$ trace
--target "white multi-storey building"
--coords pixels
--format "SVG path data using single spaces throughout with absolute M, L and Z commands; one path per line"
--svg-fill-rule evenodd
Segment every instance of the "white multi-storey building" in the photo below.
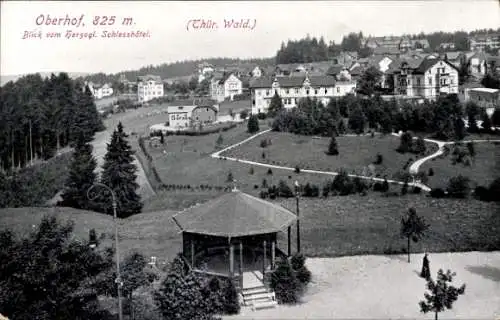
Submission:
M 111 85 L 109 84 L 99 85 L 92 82 L 86 82 L 85 84 L 90 90 L 92 94 L 95 99 L 100 99 L 114 95 L 113 94 L 113 89 Z
M 431 100 L 435 99 L 443 94 L 458 94 L 458 71 L 456 67 L 450 63 L 439 58 L 434 58 L 404 60 L 391 70 L 393 75 L 394 83 L 394 94 L 410 97 L 418 97 Z
M 254 80 L 250 85 L 252 97 L 252 114 L 266 113 L 274 94 L 278 94 L 282 100 L 285 108 L 292 108 L 298 105 L 299 99 L 308 97 L 317 99 L 324 104 L 328 104 L 331 98 L 340 97 L 349 94 L 355 94 L 356 82 L 351 80 L 337 81 L 334 76 L 325 75 L 323 76 L 311 76 L 307 74 L 298 76 L 285 76 L 263 77 Z
M 221 102 L 228 98 L 233 101 L 234 96 L 237 95 L 242 94 L 243 90 L 243 84 L 241 80 L 232 73 L 227 73 L 220 76 L 214 76 L 211 81 L 210 91 L 211 93 L 211 98 L 217 102 Z
M 151 75 L 142 76 L 138 77 L 137 92 L 139 102 L 142 103 L 149 101 L 155 98 L 162 97 L 164 94 L 164 90 L 163 83 L 160 77 Z

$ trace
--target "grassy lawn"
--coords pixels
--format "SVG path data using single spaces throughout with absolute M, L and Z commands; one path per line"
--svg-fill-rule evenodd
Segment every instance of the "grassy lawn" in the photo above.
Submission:
M 495 143 L 487 142 L 482 143 L 475 143 L 475 149 L 476 155 L 470 166 L 465 166 L 460 163 L 453 165 L 451 154 L 441 159 L 440 157 L 429 160 L 422 165 L 419 170 L 426 173 L 431 167 L 434 172 L 434 176 L 429 177 L 429 181 L 428 184 L 432 187 L 446 187 L 450 178 L 460 174 L 469 177 L 473 183 L 473 185 L 488 185 L 496 178 L 500 177 L 500 167 L 498 163 L 500 162 L 500 145 Z M 454 150 L 452 146 L 450 150 Z
M 231 109 L 235 114 L 240 112 L 245 109 L 251 109 L 251 100 L 243 100 L 239 101 L 225 101 L 220 103 L 219 106 L 220 115 L 228 115 Z
M 488 249 L 500 250 L 500 214 L 498 205 L 472 200 L 433 199 L 416 195 L 409 195 L 405 197 L 382 197 L 375 193 L 364 196 L 331 197 L 326 200 L 300 199 L 301 229 L 301 244 L 303 252 L 308 256 L 337 256 L 367 254 L 400 253 L 406 250 L 406 240 L 400 237 L 400 219 L 409 207 L 415 207 L 418 214 L 424 216 L 430 227 L 427 236 L 420 242 L 411 244 L 411 250 L 421 252 L 425 250 L 432 252 L 482 250 Z M 289 199 L 278 202 L 295 213 L 295 199 Z M 281 234 L 279 246 L 285 251 L 287 247 L 286 234 Z M 295 225 L 292 229 L 292 250 L 295 250 L 295 229 Z
M 227 156 L 285 166 L 327 171 L 337 171 L 344 168 L 350 173 L 362 174 L 365 167 L 375 161 L 376 154 L 380 153 L 383 157 L 383 163 L 376 166 L 376 174 L 390 177 L 395 173 L 403 169 L 404 164 L 410 159 L 417 160 L 417 156 L 413 154 L 401 154 L 395 151 L 399 144 L 399 138 L 392 136 L 377 136 L 373 138 L 369 136 L 342 136 L 337 138 L 339 156 L 330 156 L 325 153 L 328 148 L 330 138 L 301 136 L 289 133 L 275 132 L 269 132 L 236 148 L 230 150 L 223 155 Z M 264 149 L 260 147 L 261 139 L 270 139 L 272 144 Z M 428 143 L 427 148 L 427 153 L 431 153 L 438 149 L 435 145 Z M 261 158 L 264 151 L 265 159 Z
M 359 196 L 331 197 L 324 200 L 312 199 L 300 199 L 302 251 L 308 256 L 336 256 L 403 252 L 407 242 L 399 237 L 400 217 L 410 206 L 414 206 L 419 214 L 423 215 L 431 226 L 427 236 L 417 244 L 412 243 L 412 252 L 427 250 L 431 252 L 500 249 L 500 214 L 498 205 L 472 200 L 433 199 L 415 195 L 386 198 L 374 193 L 364 197 Z M 170 261 L 181 248 L 181 236 L 170 217 L 176 212 L 171 209 L 144 213 L 120 220 L 119 230 L 121 251 L 126 254 L 136 250 L 148 257 L 153 255 L 162 260 Z M 89 230 L 94 227 L 99 235 L 104 233 L 103 245 L 112 246 L 113 228 L 113 217 L 102 214 L 68 208 L 17 208 L 0 210 L 0 228 L 11 228 L 16 232 L 27 235 L 45 214 L 54 214 L 64 220 L 75 220 L 74 236 L 81 239 L 87 239 Z M 295 212 L 295 199 L 277 201 L 282 205 Z M 279 247 L 286 252 L 286 233 L 279 233 Z M 199 194 L 193 194 L 192 201 L 203 202 L 209 198 Z M 292 229 L 292 250 L 295 251 L 295 225 Z M 174 201 L 175 194 L 161 198 Z
M 146 256 L 158 256 L 160 260 L 171 260 L 182 247 L 182 240 L 174 223 L 170 218 L 176 212 L 172 211 L 158 211 L 136 215 L 119 221 L 119 230 L 120 248 L 122 256 L 137 250 Z M 71 220 L 75 221 L 74 230 L 74 236 L 78 239 L 88 239 L 89 230 L 94 228 L 98 235 L 105 234 L 102 240 L 102 246 L 113 246 L 114 228 L 112 216 L 98 213 L 70 208 L 56 208 L 16 208 L 0 209 L 0 229 L 9 228 L 21 235 L 27 235 L 41 220 L 43 216 L 54 215 L 63 221 Z

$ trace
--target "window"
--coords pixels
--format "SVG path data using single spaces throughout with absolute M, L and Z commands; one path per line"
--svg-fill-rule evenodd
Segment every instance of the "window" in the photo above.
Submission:
M 326 89 L 325 89 L 324 92 L 326 95 L 328 90 Z
M 420 86 L 421 82 L 420 84 L 420 78 L 417 78 L 417 86 Z
M 199 118 L 200 117 L 196 116 L 195 120 L 199 120 Z
M 307 89 L 306 92 L 307 95 L 309 95 L 309 89 Z
M 289 94 L 289 89 L 286 89 L 286 94 Z
M 295 105 L 296 104 L 298 103 L 298 99 L 296 97 L 294 100 Z
M 313 90 L 315 91 L 315 95 L 319 94 L 318 93 L 318 90 L 317 89 Z
M 431 85 L 432 85 L 432 77 L 428 77 L 428 84 Z
M 295 94 L 299 94 L 299 90 L 297 87 L 295 90 Z
M 278 95 L 278 90 L 273 91 L 275 92 L 275 95 Z
M 337 93 L 340 93 L 340 87 L 335 88 L 337 89 Z
M 269 90 L 266 90 L 266 96 L 269 96 Z

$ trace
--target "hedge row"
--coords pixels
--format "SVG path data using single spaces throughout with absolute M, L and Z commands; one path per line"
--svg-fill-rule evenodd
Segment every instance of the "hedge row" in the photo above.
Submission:
M 198 136 L 207 135 L 209 134 L 218 133 L 227 131 L 236 127 L 238 125 L 235 123 L 230 123 L 229 125 L 227 124 L 220 126 L 206 129 L 198 130 L 167 130 L 163 131 L 163 134 L 168 136 L 169 135 L 175 135 Z M 161 131 L 155 131 L 150 133 L 150 137 L 156 136 L 160 136 L 161 135 Z
M 209 184 L 201 185 L 194 185 L 192 186 L 188 184 L 189 185 L 171 184 L 160 184 L 160 189 L 168 191 L 180 190 L 189 191 L 220 191 L 229 192 L 233 189 L 232 188 L 231 186 L 225 186 L 207 185 Z

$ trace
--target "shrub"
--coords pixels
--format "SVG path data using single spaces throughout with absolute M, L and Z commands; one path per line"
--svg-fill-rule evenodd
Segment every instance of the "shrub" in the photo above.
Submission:
M 414 186 L 412 190 L 412 193 L 415 194 L 420 194 L 421 192 L 421 188 L 417 186 Z
M 396 150 L 397 152 L 404 153 L 410 152 L 412 151 L 413 143 L 413 138 L 410 132 L 404 132 L 401 136 L 400 140 L 400 144 L 398 148 Z
M 412 151 L 416 154 L 424 154 L 426 151 L 426 147 L 424 139 L 421 137 L 419 137 L 416 141 L 413 147 L 413 149 Z
M 335 177 L 333 181 L 331 186 L 333 191 L 337 191 L 340 195 L 348 195 L 354 192 L 354 185 L 350 178 L 345 170 L 340 170 L 339 174 Z
M 359 193 L 364 193 L 368 188 L 368 187 L 365 181 L 359 177 L 355 177 L 353 180 L 354 190 L 354 192 Z
M 479 200 L 484 201 L 489 201 L 489 190 L 487 187 L 481 186 L 477 186 L 474 190 L 474 197 Z
M 299 174 L 300 172 L 300 168 L 297 166 L 295 166 L 295 173 Z
M 374 164 L 378 165 L 382 164 L 383 160 L 383 158 L 382 154 L 378 153 L 377 154 L 375 158 Z
M 329 155 L 337 155 L 339 154 L 338 147 L 336 140 L 334 135 L 332 135 L 329 145 L 327 153 Z
M 255 115 L 251 115 L 248 122 L 247 127 L 249 133 L 255 133 L 259 131 L 259 123 L 258 119 Z
M 271 168 L 269 168 L 267 172 L 267 175 L 273 175 L 273 172 Z
M 257 116 L 258 119 L 261 120 L 265 120 L 267 118 L 267 114 L 265 113 L 258 113 Z
M 294 195 L 291 188 L 287 185 L 285 181 L 281 180 L 280 179 L 278 186 L 278 196 L 280 197 L 289 198 L 294 196 Z
M 250 175 L 253 175 L 254 173 L 254 168 L 252 167 L 250 167 L 249 172 Z
M 259 197 L 263 199 L 269 198 L 268 197 L 268 192 L 264 190 L 261 190 L 259 194 Z
M 240 113 L 240 119 L 245 120 L 248 116 L 249 113 L 248 110 L 244 109 L 246 110 L 242 110 Z
M 387 180 L 388 179 L 384 179 L 384 180 L 382 184 L 382 190 L 380 191 L 384 192 L 388 192 L 389 190 L 389 184 Z
M 262 148 L 266 148 L 268 145 L 268 139 L 261 139 L 260 142 L 260 147 Z
M 240 309 L 240 305 L 236 288 L 232 280 L 226 278 L 223 288 L 224 292 L 223 297 L 223 304 L 222 308 L 225 315 L 234 315 L 239 313 Z
M 264 151 L 262 153 L 262 159 L 266 159 L 266 155 Z
M 403 185 L 402 186 L 401 191 L 401 195 L 406 195 L 408 192 L 408 182 L 405 181 Z
M 325 184 L 327 185 L 323 186 L 322 191 L 322 195 L 324 198 L 328 197 L 330 190 L 330 186 L 329 184 Z
M 429 193 L 431 197 L 436 198 L 444 198 L 446 195 L 443 189 L 439 188 L 435 188 L 431 189 L 430 193 Z
M 264 178 L 262 181 L 262 188 L 267 188 L 268 186 L 267 180 Z
M 447 191 L 450 197 L 459 198 L 466 198 L 470 192 L 470 188 L 469 183 L 470 183 L 470 179 L 461 175 L 458 175 L 458 176 L 450 178 L 449 183 L 448 181 Z
M 270 286 L 274 291 L 276 295 L 278 302 L 284 304 L 294 304 L 298 302 L 301 289 L 301 283 L 296 277 L 290 264 L 287 260 L 282 260 L 277 263 L 275 271 L 271 275 L 270 282 Z
M 226 182 L 233 182 L 234 180 L 234 178 L 232 172 L 229 172 L 226 179 Z
M 500 202 L 500 178 L 496 178 L 490 185 L 489 188 L 490 200 L 493 201 Z
M 268 194 L 270 199 L 275 199 L 278 195 L 278 189 L 277 187 L 273 185 L 274 186 L 269 187 L 268 190 Z
M 429 168 L 428 172 L 428 176 L 433 176 L 434 175 L 434 171 L 433 168 Z
M 254 187 L 254 189 L 258 189 L 259 187 L 259 185 L 255 184 Z
M 373 187 L 373 191 L 382 192 L 383 192 L 383 184 L 381 182 L 378 182 L 374 183 Z
M 312 275 L 305 265 L 306 258 L 303 254 L 299 253 L 297 253 L 291 257 L 290 262 L 292 269 L 294 272 L 297 278 L 300 282 L 303 285 L 307 285 L 311 280 Z

